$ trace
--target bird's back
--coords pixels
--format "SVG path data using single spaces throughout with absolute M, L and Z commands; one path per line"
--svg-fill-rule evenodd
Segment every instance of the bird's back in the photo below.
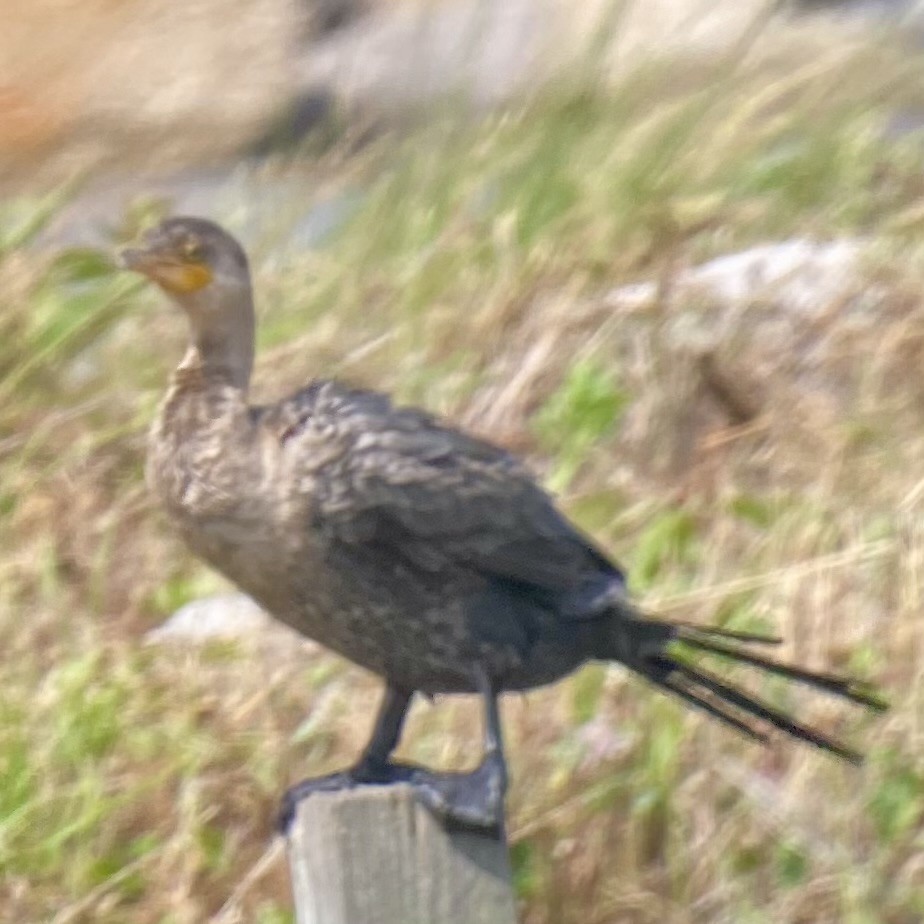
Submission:
M 255 411 L 262 442 L 276 448 L 264 454 L 276 468 L 264 476 L 274 492 L 279 534 L 288 537 L 284 608 L 275 605 L 276 614 L 302 631 L 377 672 L 427 690 L 467 688 L 472 663 L 487 663 L 492 673 L 507 684 L 522 687 L 555 679 L 587 656 L 581 625 L 595 612 L 602 612 L 623 589 L 622 574 L 568 524 L 520 463 L 503 450 L 444 425 L 421 411 L 394 407 L 385 396 L 321 380 L 280 403 Z

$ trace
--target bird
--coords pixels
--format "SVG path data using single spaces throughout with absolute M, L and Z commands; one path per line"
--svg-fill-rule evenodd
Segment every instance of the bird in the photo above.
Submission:
M 517 457 L 422 410 L 395 405 L 386 395 L 322 377 L 275 403 L 251 404 L 248 395 L 255 355 L 254 292 L 243 246 L 220 226 L 205 218 L 177 216 L 162 220 L 120 253 L 120 265 L 153 281 L 186 318 L 190 340 L 150 430 L 146 470 L 149 483 L 186 545 L 284 624 L 382 678 L 385 689 L 369 741 L 352 767 L 297 783 L 281 798 L 280 825 L 286 829 L 300 801 L 311 794 L 401 782 L 447 826 L 489 831 L 502 830 L 508 778 L 498 706 L 499 696 L 555 682 L 588 661 L 614 662 L 752 739 L 766 743 L 774 728 L 854 764 L 863 759 L 856 750 L 701 664 L 705 658 L 741 663 L 878 711 L 888 705 L 869 684 L 838 674 L 815 671 L 774 659 L 765 652 L 781 638 L 657 617 L 642 610 L 630 599 L 624 570 L 567 518 Z M 392 759 L 408 709 L 415 695 L 477 694 L 483 703 L 482 756 L 476 768 L 465 772 L 440 771 Z

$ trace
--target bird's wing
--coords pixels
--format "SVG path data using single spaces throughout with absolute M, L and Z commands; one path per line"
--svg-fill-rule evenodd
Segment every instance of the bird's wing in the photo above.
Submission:
M 552 501 L 514 457 L 499 448 L 444 425 L 421 411 L 393 407 L 385 396 L 372 392 L 352 390 L 333 382 L 319 382 L 297 396 L 301 408 L 295 432 L 308 457 L 326 459 L 314 471 L 313 526 L 332 543 L 359 550 L 370 548 L 429 574 L 465 569 L 556 593 L 577 590 L 595 576 L 622 580 L 619 570 L 610 562 L 557 511 Z M 313 437 L 326 448 L 320 455 L 307 445 Z

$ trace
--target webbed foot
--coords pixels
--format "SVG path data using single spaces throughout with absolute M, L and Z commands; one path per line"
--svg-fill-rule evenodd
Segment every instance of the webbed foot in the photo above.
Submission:
M 406 773 L 405 781 L 411 785 L 417 800 L 432 812 L 447 827 L 497 834 L 502 831 L 504 822 L 504 805 L 505 773 L 502 763 L 489 755 L 476 769 L 466 773 L 434 771 L 419 767 L 397 767 Z
M 296 813 L 298 803 L 314 793 L 343 791 L 351 789 L 361 784 L 353 775 L 354 770 L 345 770 L 319 777 L 305 779 L 286 790 L 282 797 L 276 823 L 276 828 L 283 836 L 287 835 Z
M 302 781 L 287 790 L 283 797 L 277 825 L 281 833 L 286 834 L 294 818 L 298 803 L 314 793 L 350 790 L 359 786 L 404 783 L 411 787 L 417 800 L 432 812 L 445 826 L 497 834 L 503 829 L 504 811 L 505 770 L 499 754 L 489 753 L 475 770 L 466 773 L 434 771 L 420 766 L 390 762 L 366 762 L 348 770 Z

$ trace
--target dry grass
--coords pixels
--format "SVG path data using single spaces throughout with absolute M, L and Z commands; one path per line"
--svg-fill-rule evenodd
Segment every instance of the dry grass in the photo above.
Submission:
M 915 922 L 924 915 L 924 776 L 921 600 L 924 445 L 919 379 L 922 343 L 919 149 L 877 139 L 875 114 L 894 71 L 877 82 L 857 63 L 828 70 L 817 66 L 779 81 L 728 63 L 677 88 L 677 75 L 638 77 L 614 96 L 573 90 L 468 128 L 435 125 L 406 144 L 385 143 L 365 156 L 368 195 L 352 222 L 322 250 L 281 261 L 254 246 L 261 324 L 260 392 L 274 394 L 312 374 L 333 372 L 425 403 L 525 452 L 557 486 L 570 513 L 627 565 L 646 603 L 734 626 L 776 626 L 789 640 L 786 655 L 875 677 L 892 692 L 896 708 L 874 723 L 768 683 L 767 694 L 866 746 L 871 760 L 858 772 L 785 742 L 763 752 L 649 691 L 620 671 L 591 665 L 563 684 L 505 702 L 513 782 L 509 806 L 518 891 L 527 924 L 629 922 Z M 375 680 L 312 648 L 286 657 L 225 646 L 168 653 L 142 644 L 142 633 L 183 601 L 218 586 L 165 529 L 140 482 L 144 427 L 182 340 L 156 295 L 115 274 L 93 253 L 40 254 L 26 246 L 30 225 L 49 204 L 23 204 L 0 255 L 0 618 L 0 919 L 19 922 L 291 921 L 284 866 L 269 829 L 277 798 L 287 781 L 349 761 L 367 733 Z M 715 400 L 691 407 L 690 375 L 668 349 L 669 302 L 618 320 L 598 293 L 613 284 L 650 275 L 668 281 L 679 266 L 762 238 L 863 233 L 872 243 L 870 270 L 887 291 L 876 341 L 844 339 L 839 358 L 852 399 L 846 417 L 820 412 L 808 394 L 793 406 L 783 376 L 767 383 L 759 422 L 736 427 Z M 426 762 L 459 766 L 471 761 L 474 704 L 454 701 L 415 710 L 403 752 Z

